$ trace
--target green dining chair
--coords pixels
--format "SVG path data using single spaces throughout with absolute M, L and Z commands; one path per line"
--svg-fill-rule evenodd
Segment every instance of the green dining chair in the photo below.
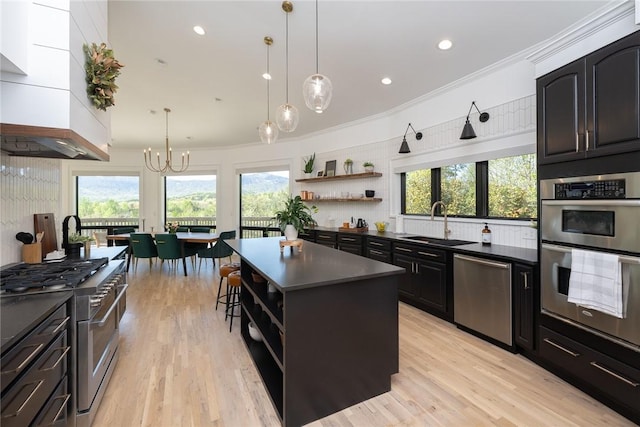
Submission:
M 153 259 L 158 257 L 158 253 L 156 245 L 153 238 L 150 233 L 131 233 L 130 241 L 134 263 L 134 273 L 137 269 L 138 258 L 149 258 L 149 268 L 152 269 Z
M 190 232 L 189 227 L 183 226 L 178 226 L 177 230 L 175 231 L 180 232 Z
M 165 260 L 170 260 L 172 265 L 175 266 L 177 261 L 182 259 L 181 245 L 177 238 L 176 234 L 155 234 L 158 256 L 163 264 Z M 193 257 L 198 252 L 192 249 L 185 245 L 185 257 Z M 195 268 L 194 260 L 192 258 L 192 268 Z M 184 272 L 186 276 L 186 270 Z
M 210 233 L 211 228 L 210 227 L 196 226 L 195 227 L 191 227 L 190 231 L 194 233 Z
M 231 262 L 231 256 L 233 252 L 232 248 L 224 242 L 225 240 L 234 239 L 236 238 L 236 230 L 221 232 L 215 245 L 210 248 L 202 249 L 197 252 L 199 260 L 198 268 L 200 269 L 202 259 L 212 259 L 214 269 L 215 267 L 215 258 L 220 258 L 229 257 L 229 261 Z

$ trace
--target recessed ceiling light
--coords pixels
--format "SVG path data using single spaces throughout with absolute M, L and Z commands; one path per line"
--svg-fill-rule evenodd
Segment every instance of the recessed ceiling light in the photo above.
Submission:
M 270 74 L 269 73 L 265 73 L 261 76 L 266 80 L 270 80 L 272 78 Z
M 193 27 L 193 31 L 197 34 L 203 36 L 201 35 L 205 35 L 205 30 L 201 26 L 197 25 Z
M 389 85 L 393 82 L 392 81 L 390 78 L 386 77 L 382 79 L 381 78 L 381 83 L 384 85 Z
M 447 39 L 444 39 L 438 43 L 438 48 L 441 50 L 447 50 L 451 48 L 452 47 L 452 43 L 451 41 Z
M 167 65 L 167 62 L 164 60 L 160 58 L 156 58 L 155 60 L 158 64 L 163 65 Z

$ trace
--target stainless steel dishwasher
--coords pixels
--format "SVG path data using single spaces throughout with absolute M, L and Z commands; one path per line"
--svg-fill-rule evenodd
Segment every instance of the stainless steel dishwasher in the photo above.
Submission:
M 454 322 L 465 327 L 511 346 L 513 334 L 512 323 L 512 309 L 511 264 L 457 254 L 454 254 Z

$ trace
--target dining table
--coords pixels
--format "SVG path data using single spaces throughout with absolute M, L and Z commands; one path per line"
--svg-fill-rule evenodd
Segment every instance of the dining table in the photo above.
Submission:
M 207 243 L 209 247 L 212 247 L 214 243 L 218 240 L 218 233 L 190 232 L 177 232 L 175 233 L 180 244 L 184 271 L 184 275 L 187 276 L 185 252 L 185 243 Z M 107 235 L 107 239 L 116 241 L 118 240 L 122 241 L 130 239 L 130 233 L 121 233 L 123 234 Z M 127 261 L 126 270 L 129 271 L 130 262 L 132 253 L 132 246 L 130 243 L 127 250 Z M 170 234 L 168 233 L 150 233 L 154 239 L 157 234 Z

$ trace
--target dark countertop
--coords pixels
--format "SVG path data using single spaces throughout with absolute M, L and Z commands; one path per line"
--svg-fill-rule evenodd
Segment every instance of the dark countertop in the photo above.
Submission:
M 3 353 L 12 346 L 22 337 L 73 296 L 73 291 L 59 291 L 47 293 L 18 296 L 7 296 L 0 298 L 0 317 L 1 351 Z
M 298 252 L 298 248 L 285 247 L 282 254 L 278 245 L 282 237 L 240 239 L 226 241 L 244 260 L 283 292 L 347 282 L 355 280 L 401 274 L 405 272 L 403 268 L 344 252 L 306 241 L 304 243 L 302 252 Z
M 126 246 L 114 246 L 108 247 L 102 246 L 100 247 L 91 247 L 89 255 L 90 256 L 86 258 L 98 258 L 107 257 L 111 260 L 126 252 L 128 247 Z M 85 258 L 84 255 L 84 248 L 81 248 L 81 258 Z M 124 259 L 124 257 L 121 258 Z
M 414 240 L 405 239 L 406 237 L 418 235 L 415 233 L 397 233 L 389 231 L 381 232 L 374 230 L 370 230 L 366 232 L 353 232 L 352 234 L 400 241 L 413 244 L 431 246 L 449 250 L 455 253 L 459 253 L 469 255 L 474 255 L 493 258 L 511 262 L 523 262 L 529 264 L 537 264 L 538 260 L 538 253 L 537 249 L 533 249 L 493 244 L 491 245 L 483 245 L 479 242 L 464 245 L 454 246 L 440 245 L 436 243 L 426 243 Z M 321 227 L 315 227 L 314 230 L 346 233 L 350 232 L 341 232 L 337 228 Z

